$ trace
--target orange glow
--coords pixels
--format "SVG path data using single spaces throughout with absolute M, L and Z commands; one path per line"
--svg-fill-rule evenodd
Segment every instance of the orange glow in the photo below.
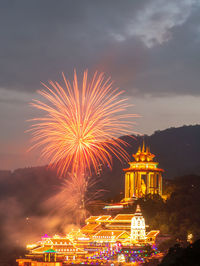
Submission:
M 155 155 L 150 152 L 150 148 L 148 147 L 145 148 L 145 143 L 143 142 L 142 149 L 140 146 L 136 153 L 132 155 L 136 161 L 129 162 L 129 168 L 123 169 L 126 172 L 125 177 L 125 197 L 123 201 L 126 202 L 130 200 L 135 197 L 139 198 L 149 194 L 158 194 L 162 197 L 162 175 L 163 169 L 158 168 L 158 162 L 153 162 Z
M 93 168 L 97 174 L 100 163 L 108 165 L 111 169 L 112 163 L 112 153 L 120 159 L 128 159 L 128 155 L 122 146 L 128 144 L 124 141 L 117 138 L 120 135 L 133 133 L 130 130 L 131 122 L 126 119 L 138 116 L 123 113 L 129 106 L 126 99 L 120 98 L 123 92 L 116 89 L 112 90 L 112 82 L 109 78 L 105 80 L 103 73 L 95 73 L 90 83 L 88 81 L 88 74 L 85 70 L 80 90 L 75 70 L 73 83 L 71 84 L 63 74 L 65 88 L 61 87 L 60 83 L 49 81 L 50 87 L 44 84 L 45 88 L 38 93 L 45 98 L 45 101 L 33 100 L 31 105 L 38 109 L 46 112 L 46 116 L 39 118 L 32 119 L 33 124 L 30 130 L 33 136 L 32 139 L 33 144 L 31 149 L 41 147 L 42 149 L 41 155 L 50 161 L 50 165 L 57 168 L 59 174 L 64 176 L 69 168 L 72 174 L 85 173 L 87 169 L 91 172 Z

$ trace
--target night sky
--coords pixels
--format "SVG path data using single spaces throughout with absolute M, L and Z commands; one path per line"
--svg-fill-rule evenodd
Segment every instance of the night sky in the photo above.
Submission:
M 37 115 L 36 110 L 31 108 L 28 103 L 34 98 L 38 98 L 36 91 L 41 88 L 41 81 L 47 83 L 49 79 L 61 81 L 61 71 L 66 74 L 67 78 L 72 79 L 73 69 L 76 68 L 79 76 L 83 75 L 83 70 L 88 68 L 90 76 L 96 70 L 104 72 L 115 81 L 114 86 L 124 90 L 126 95 L 134 106 L 131 112 L 141 114 L 134 129 L 142 134 L 151 134 L 156 130 L 200 123 L 200 2 L 196 0 L 92 0 L 37 0 L 27 1 L 2 0 L 0 4 L 0 112 L 0 169 L 13 169 L 21 167 L 43 164 L 37 152 L 27 153 L 30 135 L 24 132 L 30 125 L 25 121 Z

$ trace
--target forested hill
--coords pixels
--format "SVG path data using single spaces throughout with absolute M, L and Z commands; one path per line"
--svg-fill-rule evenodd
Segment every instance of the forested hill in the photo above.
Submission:
M 155 161 L 159 162 L 159 167 L 165 170 L 163 177 L 169 179 L 173 179 L 174 177 L 187 175 L 192 174 L 200 175 L 200 125 L 196 125 L 192 126 L 185 126 L 177 128 L 171 128 L 161 131 L 155 131 L 155 133 L 150 136 L 138 137 L 137 135 L 136 140 L 126 136 L 121 138 L 125 140 L 130 144 L 126 149 L 130 156 L 130 160 L 134 160 L 131 155 L 137 151 L 139 145 L 141 145 L 144 139 L 146 144 L 150 147 L 151 152 L 156 155 Z M 112 172 L 107 171 L 103 175 L 103 179 L 108 188 L 112 193 L 116 192 L 123 191 L 124 183 L 124 174 L 122 168 L 125 168 L 129 165 L 126 163 L 121 165 L 118 161 L 114 160 Z
M 155 160 L 159 162 L 159 166 L 165 170 L 164 177 L 172 179 L 177 176 L 181 176 L 191 174 L 200 174 L 200 125 L 193 126 L 185 126 L 177 128 L 171 128 L 161 131 L 156 131 L 153 135 L 144 137 L 146 143 L 150 148 L 151 152 L 155 154 L 156 156 Z M 34 167 L 32 168 L 27 168 L 15 170 L 14 172 L 6 171 L 0 171 L 0 193 L 2 198 L 8 191 L 10 195 L 17 193 L 19 193 L 23 199 L 23 192 L 33 196 L 34 199 L 41 195 L 40 201 L 44 197 L 52 193 L 57 187 L 61 181 L 55 178 L 55 172 L 47 171 L 45 167 Z M 101 173 L 101 179 L 103 182 L 103 186 L 110 192 L 110 197 L 119 194 L 119 192 L 124 190 L 124 173 L 122 169 L 128 167 L 127 163 L 120 164 L 118 160 L 114 159 L 113 162 L 113 169 L 111 171 L 105 167 Z M 127 151 L 132 159 L 131 155 L 137 151 L 139 145 L 142 143 L 143 137 L 137 137 L 135 139 L 125 136 L 123 138 L 130 144 Z
M 193 126 L 185 126 L 177 128 L 171 128 L 161 131 L 156 131 L 153 135 L 149 136 L 145 136 L 145 140 L 150 147 L 151 152 L 157 155 L 155 159 L 159 162 L 159 166 L 165 170 L 165 174 L 164 174 L 166 178 L 171 178 L 188 174 L 200 174 L 200 125 Z M 134 153 L 135 149 L 135 145 L 129 149 L 129 154 L 131 153 L 131 149 Z

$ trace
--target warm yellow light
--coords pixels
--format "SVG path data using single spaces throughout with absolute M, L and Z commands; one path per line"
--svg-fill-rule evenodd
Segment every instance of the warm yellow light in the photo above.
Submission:
M 59 235 L 55 234 L 53 237 L 54 239 L 58 239 L 61 238 Z
M 187 236 L 187 241 L 191 242 L 193 238 L 193 234 L 191 233 L 190 232 Z
M 38 246 L 36 245 L 38 244 L 27 244 L 26 247 L 28 249 L 32 249 Z

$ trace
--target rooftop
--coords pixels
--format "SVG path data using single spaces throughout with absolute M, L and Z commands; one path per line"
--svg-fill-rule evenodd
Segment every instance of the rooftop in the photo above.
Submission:
M 99 237 L 102 238 L 100 237 L 104 238 L 109 237 L 109 238 L 113 237 L 118 238 L 120 236 L 124 235 L 124 234 L 128 237 L 130 236 L 126 231 L 122 230 L 102 230 L 98 232 L 92 237 L 97 238 Z
M 86 231 L 93 231 L 98 229 L 102 226 L 101 225 L 94 223 L 92 224 L 87 224 L 81 228 L 81 231 L 85 232 Z
M 101 217 L 102 216 L 91 216 L 84 221 L 87 223 L 96 222 L 97 219 Z
M 155 237 L 161 232 L 158 230 L 153 230 L 149 232 L 146 237 L 149 237 L 147 238 L 151 237 Z
M 131 221 L 134 216 L 134 214 L 118 214 L 118 215 L 114 217 L 113 221 L 126 221 L 131 222 Z

